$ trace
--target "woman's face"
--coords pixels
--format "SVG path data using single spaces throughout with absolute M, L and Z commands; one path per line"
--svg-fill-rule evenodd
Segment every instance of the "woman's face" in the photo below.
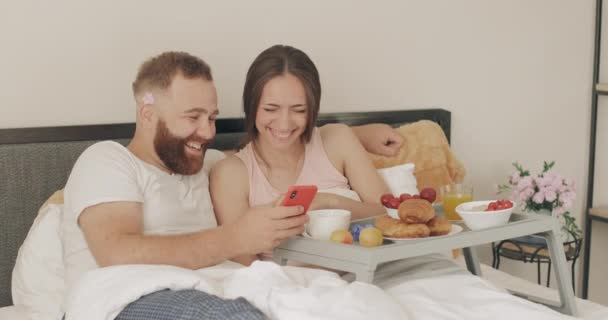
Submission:
M 306 128 L 308 109 L 305 90 L 300 80 L 296 77 L 290 74 L 285 74 L 276 77 L 268 81 L 263 89 L 256 116 L 255 124 L 258 131 L 260 141 L 268 145 L 278 149 L 284 149 L 300 142 L 300 137 L 304 132 Z

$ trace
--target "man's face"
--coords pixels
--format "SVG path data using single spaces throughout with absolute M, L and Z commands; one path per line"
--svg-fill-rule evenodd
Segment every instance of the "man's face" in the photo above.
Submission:
M 154 147 L 158 156 L 168 170 L 174 173 L 185 175 L 197 174 L 202 168 L 204 155 L 208 145 L 216 134 L 215 121 L 218 114 L 216 90 L 212 82 L 202 79 L 187 79 L 178 74 L 168 89 L 166 102 L 161 106 L 160 115 L 156 127 L 156 132 L 154 138 Z

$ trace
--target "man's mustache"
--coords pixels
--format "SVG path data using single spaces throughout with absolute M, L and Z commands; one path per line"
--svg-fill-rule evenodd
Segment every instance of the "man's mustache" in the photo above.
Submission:
M 207 146 L 209 144 L 213 141 L 213 137 L 212 139 L 206 139 L 201 137 L 195 136 L 191 136 L 187 138 L 186 138 L 184 142 L 192 142 L 199 143 L 203 146 Z

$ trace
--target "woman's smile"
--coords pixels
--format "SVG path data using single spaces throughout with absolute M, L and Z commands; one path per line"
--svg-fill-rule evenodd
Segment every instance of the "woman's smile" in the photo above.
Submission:
M 281 130 L 270 128 L 267 127 L 267 131 L 276 139 L 282 142 L 287 142 L 296 130 Z

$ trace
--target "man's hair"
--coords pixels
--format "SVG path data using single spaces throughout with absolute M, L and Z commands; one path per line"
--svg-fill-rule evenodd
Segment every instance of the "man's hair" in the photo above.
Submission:
M 134 96 L 146 89 L 158 89 L 165 90 L 170 86 L 173 79 L 178 73 L 182 74 L 187 79 L 201 78 L 211 81 L 213 80 L 209 65 L 199 58 L 184 52 L 173 52 L 172 51 L 163 53 L 149 59 L 140 66 L 137 76 L 132 85 Z
M 319 74 L 312 60 L 302 51 L 296 48 L 285 45 L 276 45 L 267 49 L 258 55 L 250 67 L 247 74 L 243 92 L 243 105 L 245 116 L 246 135 L 244 140 L 243 145 L 250 141 L 254 141 L 258 136 L 258 132 L 255 126 L 255 121 L 263 89 L 267 82 L 276 77 L 281 75 L 290 74 L 298 78 L 302 83 L 305 90 L 308 110 L 306 127 L 302 137 L 303 143 L 308 143 L 311 139 L 313 130 L 315 126 L 319 111 L 321 94 L 321 88 Z

